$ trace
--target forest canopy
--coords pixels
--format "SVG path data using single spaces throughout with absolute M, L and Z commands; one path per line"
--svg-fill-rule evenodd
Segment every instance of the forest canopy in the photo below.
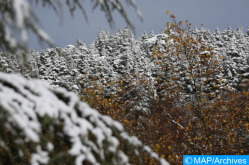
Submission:
M 129 27 L 119 30 L 113 35 L 106 31 L 99 31 L 96 41 L 86 46 L 78 37 L 74 45 L 69 45 L 64 48 L 55 47 L 42 52 L 32 51 L 23 51 L 22 57 L 6 52 L 1 53 L 1 72 L 21 74 L 30 80 L 34 78 L 48 81 L 54 88 L 63 87 L 72 92 L 91 107 L 97 110 L 103 115 L 108 115 L 113 119 L 121 122 L 124 128 L 130 135 L 135 136 L 143 143 L 151 147 L 159 156 L 164 158 L 172 164 L 182 164 L 182 155 L 193 154 L 225 154 L 229 155 L 238 154 L 248 154 L 247 146 L 248 136 L 248 80 L 249 64 L 248 55 L 249 49 L 248 45 L 249 37 L 248 32 L 244 35 L 241 26 L 233 31 L 230 26 L 221 32 L 218 28 L 213 34 L 203 27 L 199 30 L 195 27 L 191 29 L 182 27 L 183 22 L 176 22 L 175 18 L 171 15 L 173 23 L 168 23 L 163 34 L 155 34 L 152 30 L 148 35 L 145 31 L 140 37 L 135 38 Z M 133 159 L 134 154 L 124 146 L 120 146 L 130 159 L 129 163 L 138 164 L 140 159 Z M 157 162 L 141 151 L 141 159 L 145 164 Z
M 26 20 L 30 14 L 31 10 L 27 1 L 21 0 L 12 3 L 2 2 L 2 11 L 9 11 L 9 14 L 2 15 L 0 37 L 3 42 L 1 46 L 9 50 L 19 50 L 19 54 L 6 51 L 0 52 L 0 130 L 0 163 L 5 164 L 27 163 L 36 164 L 52 164 L 56 163 L 77 164 L 154 164 L 183 164 L 182 155 L 225 155 L 248 154 L 249 113 L 248 109 L 249 61 L 249 27 L 245 35 L 241 26 L 233 31 L 230 26 L 221 32 L 217 27 L 213 34 L 203 27 L 199 29 L 195 27 L 191 29 L 189 21 L 177 22 L 175 16 L 166 12 L 173 21 L 167 23 L 164 31 L 160 34 L 154 34 L 153 30 L 149 34 L 145 32 L 135 38 L 129 26 L 112 35 L 107 31 L 99 31 L 96 41 L 86 46 L 78 37 L 74 45 L 69 45 L 64 48 L 54 47 L 41 52 L 22 50 L 27 40 L 26 29 L 30 28 L 46 42 L 50 43 L 50 39 L 39 29 L 33 27 L 34 23 Z M 107 14 L 108 22 L 112 25 L 112 18 L 108 13 L 110 8 L 105 5 L 113 5 L 122 13 L 118 0 L 108 1 L 96 1 L 96 5 L 100 5 Z M 56 12 L 60 5 L 59 1 L 51 1 L 43 0 L 44 5 L 51 5 Z M 84 11 L 79 1 L 67 1 L 71 12 L 76 5 Z M 12 30 L 20 31 L 21 46 L 12 34 Z M 26 9 L 23 15 L 17 15 L 16 9 Z M 126 1 L 135 6 L 134 1 Z

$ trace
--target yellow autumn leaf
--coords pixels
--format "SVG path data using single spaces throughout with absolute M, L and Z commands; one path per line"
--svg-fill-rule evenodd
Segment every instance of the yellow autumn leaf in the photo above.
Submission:
M 166 11 L 166 14 L 169 15 L 169 11 Z
M 224 56 L 223 56 L 220 58 L 224 59 Z
M 129 124 L 129 121 L 125 119 L 122 121 L 127 124 Z
M 171 146 L 168 146 L 168 149 L 171 150 Z
M 204 26 L 202 23 L 201 26 Z
M 169 22 L 168 23 L 167 21 L 166 26 L 169 27 Z

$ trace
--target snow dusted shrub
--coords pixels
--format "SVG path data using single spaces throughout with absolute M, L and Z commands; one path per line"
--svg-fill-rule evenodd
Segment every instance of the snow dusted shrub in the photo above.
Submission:
M 78 100 L 77 96 L 61 88 L 54 88 L 44 81 L 38 80 L 27 80 L 20 76 L 16 75 L 11 75 L 4 73 L 0 73 L 0 149 L 0 164 L 31 164 L 35 165 L 40 164 L 108 164 L 129 164 L 129 158 L 126 153 L 133 152 L 139 163 L 143 164 L 140 154 L 141 151 L 144 151 L 161 164 L 168 164 L 164 159 L 160 159 L 157 154 L 153 152 L 149 147 L 145 146 L 135 137 L 130 137 L 124 130 L 123 126 L 118 122 L 113 120 L 107 116 L 99 114 L 96 110 L 92 109 L 85 103 Z

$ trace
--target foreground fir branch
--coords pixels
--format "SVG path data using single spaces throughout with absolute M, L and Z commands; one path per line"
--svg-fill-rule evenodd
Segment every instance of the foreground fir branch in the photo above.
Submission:
M 132 161 L 137 161 L 137 164 L 143 164 L 143 160 L 140 153 L 145 153 L 153 159 L 161 164 L 168 164 L 164 159 L 160 159 L 157 154 L 152 151 L 148 146 L 143 146 L 141 142 L 135 137 L 131 137 L 125 132 L 123 127 L 120 123 L 113 120 L 110 117 L 99 114 L 96 110 L 90 108 L 87 104 L 82 102 L 72 93 L 60 88 L 54 89 L 47 83 L 37 80 L 27 80 L 22 77 L 15 75 L 11 75 L 4 73 L 0 73 L 0 118 L 1 122 L 0 129 L 0 164 L 78 164 L 76 165 L 85 164 L 129 164 L 130 156 L 126 153 L 133 153 Z
M 52 40 L 46 32 L 41 28 L 39 19 L 36 15 L 33 4 L 37 4 L 36 5 L 40 4 L 44 7 L 51 7 L 60 18 L 60 20 L 63 16 L 63 6 L 67 7 L 72 17 L 77 9 L 81 10 L 86 22 L 88 22 L 87 14 L 84 8 L 84 1 L 80 0 L 68 0 L 64 2 L 57 0 L 42 0 L 38 1 L 32 0 L 14 0 L 10 1 L 0 1 L 0 39 L 1 41 L 0 46 L 0 50 L 5 50 L 17 53 L 25 48 L 27 51 L 28 43 L 28 31 L 33 33 L 41 43 L 47 44 L 52 47 L 54 44 Z M 126 11 L 122 3 L 118 0 L 92 0 L 93 4 L 92 8 L 94 9 L 99 6 L 101 7 L 101 11 L 103 11 L 111 28 L 115 28 L 115 23 L 112 12 L 115 8 L 119 12 L 127 24 L 133 28 L 135 28 L 127 16 Z M 142 15 L 137 6 L 136 5 L 135 0 L 125 0 L 128 5 L 133 6 L 139 18 L 142 20 Z

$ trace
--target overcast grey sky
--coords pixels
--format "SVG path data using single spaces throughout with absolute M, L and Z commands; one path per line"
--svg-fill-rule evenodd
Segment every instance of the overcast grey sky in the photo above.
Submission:
M 143 22 L 140 21 L 133 7 L 129 6 L 123 1 L 122 1 L 129 18 L 136 28 L 136 35 L 139 35 L 146 30 L 147 34 L 153 29 L 156 34 L 160 33 L 165 27 L 167 22 L 171 22 L 170 17 L 165 13 L 168 11 L 176 16 L 177 21 L 183 21 L 188 20 L 192 25 L 192 29 L 196 24 L 199 29 L 203 23 L 205 28 L 210 30 L 212 34 L 217 26 L 222 31 L 227 28 L 229 23 L 233 30 L 240 26 L 244 28 L 244 33 L 246 33 L 246 29 L 249 24 L 249 0 L 136 0 L 136 3 L 140 10 L 143 16 Z M 118 12 L 114 12 L 114 17 L 116 29 L 111 30 L 103 12 L 101 11 L 99 7 L 92 11 L 93 4 L 91 4 L 90 0 L 84 0 L 84 7 L 87 13 L 89 22 L 88 25 L 86 22 L 81 11 L 77 10 L 73 18 L 71 16 L 68 10 L 65 7 L 63 17 L 63 22 L 61 22 L 59 18 L 51 8 L 43 8 L 40 4 L 37 8 L 34 4 L 34 10 L 42 23 L 44 29 L 54 41 L 56 46 L 61 47 L 65 47 L 66 45 L 75 44 L 76 38 L 79 37 L 82 41 L 88 45 L 95 40 L 100 29 L 104 30 L 107 29 L 113 35 L 119 28 L 122 29 L 126 27 L 125 21 Z M 30 41 L 29 48 L 41 51 L 42 47 L 34 36 L 30 35 Z

